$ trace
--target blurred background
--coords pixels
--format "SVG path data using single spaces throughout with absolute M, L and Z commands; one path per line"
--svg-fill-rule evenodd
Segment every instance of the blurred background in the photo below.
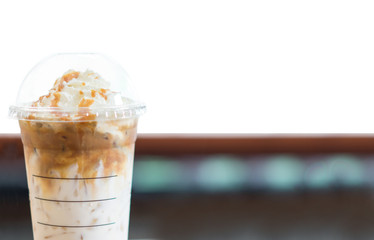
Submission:
M 374 201 L 372 193 L 374 173 L 373 99 L 374 59 L 374 3 L 370 1 L 346 1 L 328 0 L 306 1 L 294 0 L 276 1 L 272 0 L 256 1 L 227 0 L 153 1 L 148 0 L 130 1 L 76 1 L 17 0 L 0 2 L 0 54 L 2 94 L 0 94 L 0 240 L 20 240 L 32 238 L 23 155 L 17 122 L 7 118 L 8 107 L 15 101 L 18 88 L 30 69 L 43 58 L 58 52 L 97 52 L 104 53 L 120 63 L 128 72 L 148 108 L 147 112 L 140 120 L 134 171 L 130 235 L 132 239 L 373 239 Z
M 372 239 L 374 235 L 372 224 L 374 220 L 374 136 L 342 135 L 317 136 L 306 135 L 242 136 L 224 135 L 147 135 L 141 134 L 137 141 L 134 169 L 130 224 L 130 239 L 344 239 Z M 12 240 L 31 239 L 32 234 L 22 144 L 18 135 L 3 135 L 0 139 L 0 239 Z

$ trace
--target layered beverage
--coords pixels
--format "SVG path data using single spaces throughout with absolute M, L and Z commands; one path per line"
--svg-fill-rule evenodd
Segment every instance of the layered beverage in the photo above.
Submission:
M 31 104 L 31 108 L 36 111 L 30 111 L 19 120 L 24 147 L 34 238 L 36 240 L 100 240 L 104 239 L 117 240 L 127 239 L 128 233 L 131 189 L 134 149 L 137 131 L 138 115 L 126 116 L 124 111 L 116 111 L 122 106 L 131 105 L 132 100 L 124 97 L 118 92 L 111 91 L 107 82 L 96 73 L 89 70 L 82 72 L 70 70 L 57 80 L 48 95 L 42 96 Z M 38 111 L 47 107 L 49 111 Z

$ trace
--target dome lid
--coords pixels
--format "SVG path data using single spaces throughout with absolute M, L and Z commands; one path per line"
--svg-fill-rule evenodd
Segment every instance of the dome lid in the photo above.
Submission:
M 102 54 L 92 53 L 64 53 L 51 56 L 43 60 L 34 67 L 25 78 L 20 88 L 17 96 L 16 103 L 9 108 L 9 116 L 20 120 L 77 121 L 82 121 L 106 119 L 108 120 L 137 117 L 144 113 L 146 108 L 144 103 L 140 101 L 127 73 L 120 65 Z M 80 82 L 85 86 L 84 78 L 95 73 L 96 79 L 103 80 L 108 89 L 100 88 L 100 91 L 94 87 L 96 83 L 83 87 L 79 85 L 79 89 L 75 89 L 70 83 L 75 82 L 75 85 Z M 53 93 L 58 91 L 55 83 L 54 89 L 51 89 L 55 80 L 60 78 L 61 82 L 60 85 L 65 88 L 66 93 L 61 92 L 62 98 L 58 97 L 60 101 L 66 101 L 62 104 L 49 104 L 52 102 L 48 98 L 53 99 L 57 98 Z M 78 102 L 87 96 L 91 104 L 78 104 Z M 68 80 L 61 80 L 67 75 L 63 75 L 68 71 L 72 71 Z M 106 91 L 110 96 L 103 95 Z M 82 94 L 86 95 L 78 96 L 77 92 Z M 48 104 L 40 101 L 46 100 Z M 88 77 L 88 81 L 94 78 Z

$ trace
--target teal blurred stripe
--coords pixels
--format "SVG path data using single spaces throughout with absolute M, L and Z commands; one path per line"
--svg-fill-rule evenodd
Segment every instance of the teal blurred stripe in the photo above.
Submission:
M 374 187 L 374 155 L 363 156 L 346 154 L 330 154 L 310 156 L 275 154 L 274 155 L 256 156 L 218 155 L 172 157 L 152 156 L 143 156 L 136 159 L 134 166 L 133 188 L 135 192 L 151 193 L 156 192 L 192 192 L 196 191 L 209 192 L 248 191 L 254 190 L 277 191 L 322 190 L 333 188 L 353 188 Z
M 182 166 L 181 162 L 171 160 L 171 159 L 160 157 L 146 157 L 140 161 L 136 161 L 134 165 L 133 182 L 133 188 L 140 192 L 144 192 L 173 191 L 183 190 L 185 185 L 185 177 L 183 177 L 185 170 Z
M 276 190 L 291 190 L 301 186 L 303 179 L 303 165 L 299 159 L 293 156 L 287 155 L 279 155 L 277 156 L 271 157 L 266 161 L 264 169 L 264 173 L 265 180 L 269 188 Z
M 196 178 L 197 182 L 197 187 L 201 188 L 207 191 L 230 191 L 243 188 L 246 182 L 246 175 L 249 175 L 250 169 L 245 167 L 244 163 L 237 158 L 232 156 L 220 155 L 206 157 L 199 165 L 197 169 L 197 174 Z

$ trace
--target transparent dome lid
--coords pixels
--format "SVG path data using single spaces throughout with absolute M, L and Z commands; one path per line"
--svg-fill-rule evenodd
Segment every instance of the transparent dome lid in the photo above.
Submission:
M 127 73 L 121 66 L 109 58 L 101 54 L 93 53 L 65 53 L 51 56 L 43 60 L 34 67 L 25 78 L 20 88 L 17 96 L 16 103 L 9 108 L 9 117 L 21 120 L 76 121 L 85 121 L 90 120 L 132 118 L 137 117 L 145 112 L 145 104 L 140 101 Z M 64 74 L 70 72 L 75 72 L 68 79 Z M 106 88 L 101 86 L 101 79 L 106 84 Z M 57 80 L 61 80 L 60 86 L 56 85 Z M 89 104 L 81 104 L 84 97 L 83 103 L 91 103 Z M 55 103 L 58 99 L 61 103 Z

